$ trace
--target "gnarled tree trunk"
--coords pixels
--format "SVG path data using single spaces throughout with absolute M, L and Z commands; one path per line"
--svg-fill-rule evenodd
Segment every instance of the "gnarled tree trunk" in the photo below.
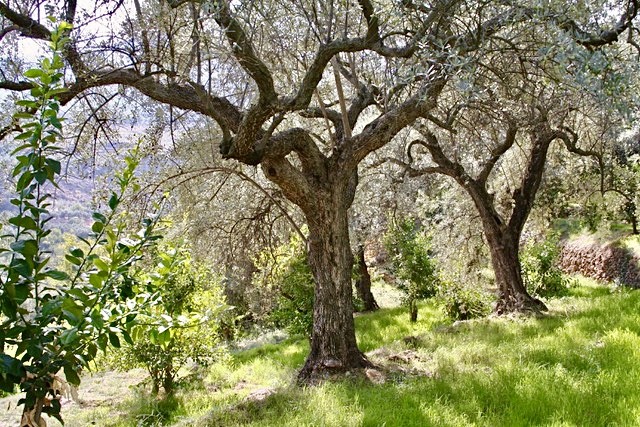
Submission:
M 315 280 L 315 301 L 310 353 L 299 375 L 301 381 L 312 382 L 334 373 L 341 373 L 349 370 L 371 366 L 371 364 L 358 348 L 356 343 L 352 301 L 351 273 L 353 265 L 353 255 L 350 247 L 347 209 L 350 204 L 348 195 L 340 195 L 338 190 L 332 192 L 331 196 L 318 201 L 315 212 L 306 212 L 309 228 L 308 251 L 309 264 Z
M 359 298 L 363 301 L 363 311 L 374 311 L 380 309 L 371 291 L 371 278 L 366 263 L 364 255 L 364 247 L 361 243 L 356 250 L 358 270 L 358 277 L 355 283 L 356 290 Z
M 489 246 L 492 265 L 495 275 L 495 279 L 498 290 L 498 300 L 494 311 L 498 314 L 503 314 L 513 312 L 539 312 L 548 310 L 545 304 L 538 299 L 531 296 L 524 285 L 519 258 L 519 239 L 510 233 L 500 230 L 495 227 L 485 227 L 485 234 Z

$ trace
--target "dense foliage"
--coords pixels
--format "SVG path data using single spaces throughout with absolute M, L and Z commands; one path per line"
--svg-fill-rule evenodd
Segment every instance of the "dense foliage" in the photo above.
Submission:
M 155 265 L 139 276 L 138 280 L 143 283 L 148 293 L 154 296 L 154 304 L 138 315 L 132 334 L 133 342 L 116 354 L 119 368 L 129 369 L 136 366 L 143 366 L 149 373 L 152 383 L 152 392 L 157 393 L 162 386 L 166 394 L 172 394 L 179 371 L 188 366 L 204 368 L 224 357 L 224 350 L 219 333 L 219 327 L 228 309 L 225 303 L 220 282 L 212 271 L 205 265 L 192 259 L 186 247 L 162 245 L 155 257 Z
M 394 273 L 398 280 L 398 286 L 405 294 L 405 303 L 409 308 L 411 321 L 417 321 L 417 300 L 433 297 L 436 293 L 440 282 L 435 261 L 430 252 L 430 239 L 425 233 L 420 231 L 414 220 L 409 218 L 403 218 L 392 221 L 384 240 L 385 246 L 390 257 Z
M 266 314 L 269 320 L 274 326 L 284 328 L 293 334 L 302 334 L 309 337 L 311 331 L 313 316 L 314 286 L 313 278 L 308 264 L 306 252 L 302 241 L 299 236 L 294 235 L 289 242 L 273 250 L 265 250 L 258 257 L 255 263 L 257 270 L 253 277 L 254 285 L 262 290 L 262 295 L 272 295 L 273 300 Z M 263 300 L 263 304 L 269 305 L 268 301 Z
M 540 241 L 532 242 L 526 245 L 520 256 L 522 265 L 522 271 L 524 282 L 531 294 L 543 297 L 555 297 L 567 295 L 572 281 L 564 275 L 557 265 L 557 261 L 561 248 L 558 237 L 554 234 L 550 234 Z
M 443 310 L 448 319 L 455 320 L 466 320 L 484 317 L 490 313 L 492 308 L 492 297 L 476 283 L 470 284 L 464 284 L 456 282 L 442 281 L 438 291 L 436 300 Z

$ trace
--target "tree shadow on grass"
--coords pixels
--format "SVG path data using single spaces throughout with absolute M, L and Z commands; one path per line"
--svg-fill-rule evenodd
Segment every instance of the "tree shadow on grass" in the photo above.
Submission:
M 504 426 L 565 424 L 590 426 L 614 424 L 633 425 L 640 410 L 640 399 L 634 391 L 640 381 L 640 319 L 640 293 L 625 291 L 611 295 L 609 290 L 595 288 L 584 298 L 575 296 L 564 304 L 566 308 L 540 318 L 518 319 L 489 319 L 436 328 L 412 344 L 417 350 L 434 357 L 450 357 L 456 363 L 437 365 L 431 377 L 408 374 L 388 375 L 386 384 L 374 385 L 363 379 L 352 379 L 308 389 L 292 387 L 279 391 L 262 402 L 241 402 L 235 406 L 211 412 L 203 425 L 282 425 L 445 426 L 481 425 Z M 371 343 L 387 341 L 391 335 L 410 331 L 398 315 L 407 314 L 401 309 L 386 316 L 373 317 L 362 327 Z

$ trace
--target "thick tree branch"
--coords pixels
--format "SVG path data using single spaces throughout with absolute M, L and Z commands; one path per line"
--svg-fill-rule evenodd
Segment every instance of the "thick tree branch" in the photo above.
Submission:
M 592 150 L 588 150 L 577 147 L 578 135 L 572 129 L 565 127 L 561 128 L 564 132 L 559 133 L 559 137 L 563 142 L 568 151 L 574 154 L 585 157 L 594 157 L 598 163 L 600 174 L 600 190 L 603 195 L 605 191 L 605 170 L 604 159 L 602 153 Z
M 10 25 L 10 26 L 3 28 L 0 31 L 0 41 L 8 34 L 14 31 L 19 31 L 20 29 L 20 27 L 16 25 Z
M 438 166 L 433 166 L 417 168 L 412 167 L 410 163 L 404 162 L 396 158 L 391 157 L 387 157 L 377 164 L 384 163 L 391 163 L 401 167 L 403 171 L 403 175 L 406 173 L 408 176 L 413 178 L 429 174 L 439 174 L 451 176 L 449 175 L 453 172 L 445 168 Z M 409 145 L 414 144 L 423 145 L 424 141 L 415 140 Z
M 477 178 L 477 180 L 483 183 L 483 185 L 487 183 L 488 178 L 496 164 L 503 154 L 505 154 L 515 143 L 517 131 L 517 125 L 511 120 L 509 120 L 505 140 L 499 145 L 491 150 L 491 156 L 486 161 L 482 169 Z
M 427 129 L 422 129 L 421 133 L 425 136 L 426 140 L 416 140 L 409 144 L 408 149 L 408 156 L 412 161 L 412 157 L 409 154 L 413 146 L 420 145 L 426 148 L 429 152 L 432 159 L 438 166 L 432 172 L 441 173 L 451 177 L 468 193 L 473 200 L 484 221 L 490 221 L 500 227 L 504 222 L 501 216 L 495 208 L 493 195 L 488 192 L 486 188 L 486 183 L 477 179 L 473 179 L 459 162 L 449 159 L 443 151 L 436 136 Z
M 16 82 L 10 81 L 4 80 L 6 81 L 0 81 L 0 89 L 4 89 L 12 91 L 23 91 L 30 90 L 33 86 L 30 82 L 24 81 L 20 81 Z
M 217 10 L 214 16 L 217 23 L 223 28 L 231 46 L 234 55 L 242 67 L 247 71 L 258 87 L 260 98 L 260 103 L 268 105 L 276 102 L 277 97 L 272 76 L 268 68 L 264 63 L 257 55 L 250 39 L 238 21 L 232 16 L 228 0 L 220 0 L 215 3 L 217 6 Z
M 433 81 L 427 84 L 413 96 L 397 107 L 383 114 L 366 126 L 360 134 L 353 137 L 351 147 L 353 155 L 352 160 L 356 165 L 371 152 L 382 147 L 398 134 L 401 130 L 415 122 L 418 118 L 423 117 L 429 113 L 436 105 L 436 100 L 443 89 L 447 78 L 441 75 L 436 77 L 435 76 Z
M 313 189 L 309 184 L 302 172 L 293 166 L 290 161 L 282 157 L 271 158 L 267 157 L 262 160 L 261 165 L 263 172 L 268 179 L 276 184 L 282 190 L 285 197 L 293 203 L 302 208 L 306 213 L 309 208 L 309 204 L 316 200 Z
M 67 23 L 73 24 L 75 20 L 77 5 L 77 0 L 67 0 L 66 5 L 67 5 L 64 18 Z
M 6 17 L 7 19 L 20 28 L 21 34 L 28 37 L 44 40 L 50 40 L 51 32 L 43 25 L 29 17 L 21 14 L 11 9 L 4 1 L 0 1 L 0 14 Z
M 532 146 L 528 163 L 522 179 L 520 187 L 514 191 L 512 196 L 514 204 L 511 216 L 508 223 L 508 227 L 519 234 L 522 230 L 535 200 L 535 196 L 541 183 L 546 163 L 548 150 L 550 145 L 553 140 L 566 137 L 565 133 L 561 131 L 551 129 L 545 117 L 541 122 L 534 127 L 532 131 Z
M 588 48 L 595 48 L 614 43 L 623 32 L 632 26 L 633 19 L 637 16 L 638 10 L 638 0 L 628 0 L 627 6 L 616 24 L 611 29 L 601 29 L 596 33 L 591 33 L 580 28 L 576 22 L 565 17 L 556 20 L 557 25 L 563 30 L 570 34 L 578 44 Z
M 225 135 L 237 131 L 242 119 L 242 113 L 225 98 L 212 96 L 206 92 L 205 88 L 194 83 L 181 84 L 173 83 L 161 83 L 153 76 L 144 76 L 131 69 L 120 69 L 111 71 L 95 72 L 78 80 L 68 87 L 68 91 L 60 95 L 60 100 L 63 105 L 70 101 L 80 93 L 90 88 L 118 84 L 134 88 L 154 100 L 187 110 L 198 112 L 214 119 L 222 129 Z
M 379 26 L 379 21 L 378 17 L 374 13 L 374 8 L 369 0 L 357 0 L 361 7 L 362 12 L 367 24 L 367 28 L 366 41 L 371 44 L 380 43 L 381 41 Z
M 340 74 L 338 59 L 337 57 L 332 57 L 332 66 L 334 75 L 336 91 L 338 96 L 341 112 L 342 128 L 343 126 L 344 135 L 347 139 L 351 138 L 352 134 L 351 130 L 352 126 L 349 119 L 349 115 L 347 109 L 346 102 L 342 85 Z

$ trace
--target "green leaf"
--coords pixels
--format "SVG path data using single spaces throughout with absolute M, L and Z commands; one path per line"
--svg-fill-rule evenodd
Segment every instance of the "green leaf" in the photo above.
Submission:
M 99 274 L 94 273 L 89 275 L 89 283 L 95 287 L 97 288 L 101 288 L 103 283 L 105 279 L 105 277 Z
M 152 345 L 159 345 L 158 335 L 158 331 L 154 329 L 149 332 L 149 339 Z
M 71 248 L 70 253 L 73 257 L 83 258 L 84 257 L 84 253 L 81 248 L 73 247 L 75 248 Z
M 38 228 L 37 225 L 34 220 L 30 217 L 14 217 L 8 220 L 10 224 L 20 227 L 26 230 L 35 230 Z
M 35 68 L 27 70 L 23 74 L 24 76 L 28 78 L 38 78 L 42 77 L 46 75 L 44 71 L 40 69 L 36 68 Z
M 108 335 L 109 341 L 112 346 L 116 348 L 120 348 L 120 341 L 117 334 L 112 332 L 111 331 Z
M 62 20 L 58 26 L 58 32 L 62 33 L 70 30 L 73 28 L 73 24 L 70 23 Z
M 62 129 L 61 119 L 54 117 L 55 118 L 51 118 L 50 121 L 49 121 L 51 125 L 58 129 Z
M 104 228 L 104 224 L 100 222 L 94 222 L 92 226 L 92 231 L 95 233 L 101 233 Z
M 95 356 L 96 358 L 98 348 L 96 344 L 92 342 L 93 343 L 89 343 L 87 347 L 87 354 L 90 360 L 95 359 Z
M 171 329 L 167 329 L 162 332 L 158 333 L 157 340 L 159 345 L 164 348 L 170 343 L 171 339 Z
M 33 175 L 30 171 L 24 171 L 24 173 L 21 167 L 21 170 L 17 171 L 18 173 L 23 172 L 16 184 L 16 187 L 17 191 L 22 191 L 30 185 L 32 181 L 34 176 Z
M 73 369 L 73 367 L 67 364 L 65 364 L 64 369 L 64 371 L 66 379 L 70 384 L 78 386 L 81 382 L 80 377 L 79 377 L 77 372 Z
M 108 203 L 110 209 L 115 210 L 119 203 L 119 199 L 116 193 L 112 193 Z
M 0 354 L 0 372 L 19 378 L 23 377 L 25 372 L 24 367 L 21 361 L 17 359 L 6 354 Z
M 22 254 L 26 258 L 33 258 L 37 254 L 38 250 L 38 246 L 35 240 L 29 239 L 31 240 L 19 240 L 14 242 L 10 244 L 10 248 L 15 252 Z
M 31 96 L 35 98 L 39 98 L 43 96 L 41 95 L 44 95 L 44 91 L 43 91 L 42 87 L 38 86 L 34 86 L 30 91 Z
M 92 215 L 93 219 L 104 224 L 107 222 L 107 218 L 102 214 L 98 212 L 94 212 Z
M 122 331 L 122 334 L 125 341 L 130 345 L 134 345 L 134 342 L 132 338 L 128 332 L 126 331 Z
M 46 161 L 47 164 L 55 174 L 60 174 L 61 172 L 61 162 L 57 160 L 49 158 L 47 158 Z
M 19 100 L 14 103 L 18 106 L 20 106 L 35 109 L 36 109 L 40 106 L 39 105 L 37 102 L 30 100 Z
M 30 263 L 23 259 L 14 259 L 9 267 L 14 270 L 20 275 L 25 278 L 30 279 L 33 272 L 33 267 Z
M 100 270 L 106 272 L 108 272 L 110 269 L 108 265 L 103 260 L 99 258 L 95 258 L 93 261 L 94 265 Z
M 84 318 L 84 314 L 82 308 L 75 303 L 72 298 L 64 298 L 62 305 L 62 311 L 65 318 L 71 325 L 76 325 L 80 323 Z
M 18 112 L 13 115 L 14 119 L 25 119 L 29 120 L 34 118 L 33 114 L 26 112 Z
M 60 94 L 68 92 L 68 89 L 66 88 L 57 88 L 49 91 L 50 96 L 54 96 Z
M 65 272 L 57 270 L 50 270 L 46 272 L 45 271 L 45 276 L 49 277 L 55 280 L 61 281 L 70 279 L 69 275 Z
M 71 255 L 67 254 L 66 256 L 65 254 L 65 259 L 71 263 L 75 265 L 81 265 L 82 261 L 82 260 Z
M 101 335 L 97 338 L 97 342 L 98 348 L 104 352 L 106 351 L 108 340 L 107 336 L 104 334 L 102 335 Z
M 67 346 L 73 342 L 77 339 L 78 332 L 77 328 L 72 328 L 72 329 L 64 331 L 60 336 L 60 341 L 63 345 Z
M 97 310 L 95 309 L 91 312 L 90 316 L 92 323 L 92 324 L 96 329 L 100 330 L 104 328 L 104 318 L 103 320 L 101 313 Z

